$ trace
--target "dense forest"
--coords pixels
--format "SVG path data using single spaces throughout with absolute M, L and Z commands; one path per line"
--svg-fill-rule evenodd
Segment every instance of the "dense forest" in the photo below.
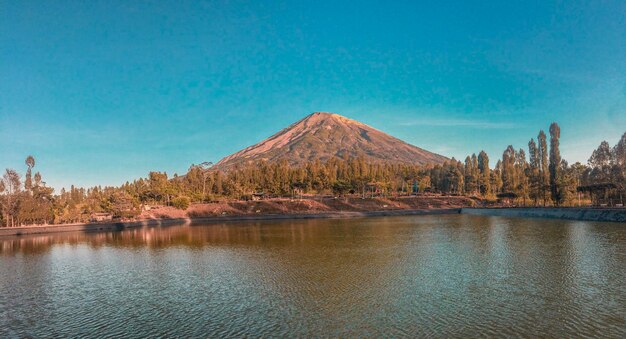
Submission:
M 185 210 L 190 204 L 229 199 L 249 199 L 253 196 L 286 197 L 301 197 L 305 195 L 360 195 L 364 197 L 410 194 L 436 194 L 479 196 L 485 203 L 497 203 L 521 206 L 574 206 L 591 204 L 613 206 L 621 204 L 626 196 L 626 132 L 613 148 L 605 141 L 592 153 L 587 164 L 576 163 L 570 164 L 560 157 L 560 127 L 554 122 L 549 129 L 549 136 L 541 130 L 536 139 L 530 139 L 526 149 L 508 146 L 494 165 L 484 151 L 468 156 L 462 161 L 453 159 L 441 165 L 421 166 L 386 163 L 368 163 L 360 157 L 347 159 L 333 158 L 325 162 L 315 161 L 300 167 L 290 167 L 286 162 L 274 163 L 261 162 L 247 166 L 240 166 L 226 173 L 211 168 L 210 164 L 192 165 L 185 175 L 169 177 L 165 172 L 150 172 L 147 178 L 142 178 L 118 187 L 71 188 L 57 193 L 45 184 L 40 173 L 32 173 L 36 163 L 32 155 L 25 159 L 26 170 L 23 178 L 15 169 L 6 169 L 0 182 L 1 225 L 7 227 L 31 224 L 82 222 L 89 221 L 95 213 L 108 213 L 120 218 L 134 218 L 146 205 L 168 205 Z

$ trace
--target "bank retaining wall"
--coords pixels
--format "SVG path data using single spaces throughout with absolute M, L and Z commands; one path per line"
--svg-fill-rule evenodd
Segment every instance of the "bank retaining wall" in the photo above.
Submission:
M 574 220 L 593 221 L 626 222 L 626 209 L 592 208 L 463 208 L 461 211 L 462 214 L 511 217 L 549 218 L 554 219 L 563 219 Z

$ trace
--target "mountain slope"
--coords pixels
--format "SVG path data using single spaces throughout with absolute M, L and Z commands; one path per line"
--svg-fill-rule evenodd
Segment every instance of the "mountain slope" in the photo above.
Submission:
M 227 170 L 238 164 L 254 163 L 260 160 L 271 161 L 280 161 L 284 159 L 291 165 L 299 165 L 317 159 L 324 161 L 332 157 L 346 158 L 361 156 L 369 162 L 388 162 L 418 164 L 439 163 L 446 161 L 446 157 L 433 153 L 407 143 L 362 123 L 336 114 L 316 112 L 280 131 L 267 139 L 224 158 L 215 165 L 216 169 Z

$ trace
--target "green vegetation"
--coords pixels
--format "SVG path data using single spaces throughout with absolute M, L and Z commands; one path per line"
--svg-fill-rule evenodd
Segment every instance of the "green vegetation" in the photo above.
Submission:
M 284 160 L 277 163 L 261 162 L 243 166 L 239 165 L 226 173 L 212 168 L 210 163 L 192 165 L 184 176 L 175 175 L 171 178 L 164 172 L 150 172 L 147 177 L 116 187 L 69 188 L 54 195 L 52 188 L 46 186 L 38 172 L 31 177 L 32 170 L 35 166 L 35 159 L 30 155 L 26 160 L 26 173 L 23 184 L 19 172 L 8 168 L 0 181 L 1 225 L 7 227 L 31 224 L 82 222 L 93 220 L 95 214 L 106 214 L 114 218 L 134 218 L 146 205 L 166 205 L 185 210 L 193 203 L 209 202 L 221 199 L 248 199 L 254 194 L 273 196 L 300 196 L 304 194 L 322 194 L 372 196 L 381 196 L 430 192 L 446 194 L 476 196 L 492 202 L 498 199 L 506 203 L 528 206 L 574 206 L 591 200 L 596 204 L 614 205 L 621 203 L 626 191 L 626 132 L 612 149 L 607 142 L 603 142 L 592 154 L 587 165 L 577 163 L 570 165 L 561 158 L 559 149 L 560 127 L 554 122 L 550 127 L 550 149 L 548 150 L 546 134 L 540 130 L 536 141 L 532 138 L 528 144 L 528 161 L 524 150 L 508 146 L 491 170 L 489 157 L 484 151 L 466 157 L 464 162 L 453 159 L 441 165 L 428 166 L 388 163 L 370 163 L 362 158 L 339 159 L 334 157 L 325 162 L 315 161 L 296 167 L 289 166 Z
M 177 208 L 178 209 L 185 210 L 189 207 L 191 202 L 190 198 L 189 198 L 185 196 L 180 196 L 173 199 L 172 202 L 173 207 Z

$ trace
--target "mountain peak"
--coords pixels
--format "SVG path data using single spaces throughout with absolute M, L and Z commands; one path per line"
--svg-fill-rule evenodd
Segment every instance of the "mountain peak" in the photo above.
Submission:
M 441 163 L 447 160 L 446 158 L 409 144 L 362 123 L 335 113 L 325 112 L 314 112 L 277 133 L 267 139 L 224 158 L 216 164 L 216 168 L 226 170 L 238 164 L 254 163 L 258 161 L 278 161 L 285 160 L 291 165 L 297 166 L 317 159 L 325 161 L 333 157 L 346 158 L 362 156 L 369 162 L 387 162 L 416 164 Z
M 324 112 L 320 111 L 318 112 L 314 112 L 307 116 L 310 117 L 318 116 L 327 117 L 338 116 L 340 115 L 335 113 L 329 112 Z
M 304 121 L 305 120 L 337 120 L 347 122 L 359 123 L 356 121 L 348 118 L 338 114 L 329 112 L 315 112 L 305 117 Z

